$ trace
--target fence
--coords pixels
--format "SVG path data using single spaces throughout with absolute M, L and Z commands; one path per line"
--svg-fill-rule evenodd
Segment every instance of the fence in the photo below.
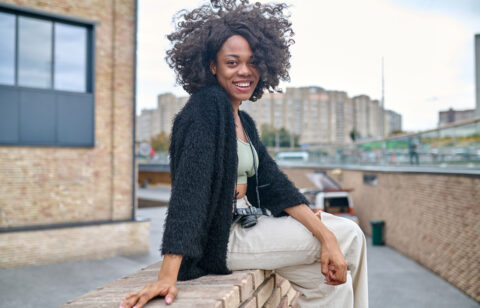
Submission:
M 311 153 L 310 158 L 311 163 L 342 165 L 366 165 L 381 166 L 414 165 L 448 167 L 450 166 L 476 168 L 480 167 L 480 117 L 461 123 L 417 133 L 387 138 L 380 140 L 358 142 L 353 144 L 339 147 L 329 154 L 323 152 L 319 154 Z

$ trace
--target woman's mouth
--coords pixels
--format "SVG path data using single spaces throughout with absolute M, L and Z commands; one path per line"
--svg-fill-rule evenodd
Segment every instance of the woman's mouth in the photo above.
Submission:
M 239 89 L 242 90 L 246 90 L 250 89 L 251 86 L 253 82 L 249 81 L 244 81 L 240 82 L 233 82 L 233 85 Z

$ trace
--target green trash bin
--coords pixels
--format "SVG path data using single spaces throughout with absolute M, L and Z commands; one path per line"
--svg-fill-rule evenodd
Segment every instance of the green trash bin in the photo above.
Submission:
M 372 234 L 371 232 L 372 238 L 372 245 L 376 246 L 383 245 L 384 245 L 383 238 L 383 230 L 385 223 L 386 222 L 382 221 L 378 220 L 380 221 L 371 221 L 370 224 L 371 222 Z

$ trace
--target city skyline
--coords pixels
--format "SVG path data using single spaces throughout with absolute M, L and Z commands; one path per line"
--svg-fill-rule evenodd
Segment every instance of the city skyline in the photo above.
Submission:
M 401 113 L 404 117 L 404 128 L 408 131 L 417 131 L 435 127 L 438 121 L 438 111 L 449 109 L 467 109 L 475 107 L 474 67 L 474 34 L 480 32 L 480 8 L 479 2 L 466 0 L 453 3 L 442 1 L 435 2 L 367 0 L 361 3 L 345 0 L 333 3 L 301 2 L 293 0 L 286 2 L 292 5 L 290 9 L 296 43 L 292 48 L 291 82 L 281 84 L 281 88 L 315 86 L 346 91 L 351 97 L 363 94 L 381 100 L 381 57 L 385 58 L 385 108 Z M 183 0 L 164 6 L 155 1 L 141 0 L 139 4 L 138 82 L 137 87 L 137 115 L 144 108 L 154 108 L 158 93 L 171 92 L 177 95 L 187 95 L 180 87 L 175 85 L 175 77 L 164 61 L 165 51 L 168 47 L 168 40 L 164 37 L 173 30 L 172 17 L 177 10 L 195 8 L 200 1 L 194 0 Z
M 349 97 L 345 91 L 329 90 L 318 87 L 289 87 L 282 93 L 268 93 L 256 102 L 243 102 L 240 109 L 249 113 L 256 123 L 261 134 L 265 125 L 277 129 L 284 129 L 297 136 L 302 147 L 311 147 L 352 144 L 352 133 L 357 141 L 376 139 L 391 135 L 402 130 L 402 116 L 391 110 L 384 110 L 378 100 L 374 100 L 366 95 Z M 185 96 L 177 96 L 171 93 L 162 93 L 157 96 L 157 104 L 156 108 L 142 110 L 136 121 L 136 138 L 138 142 L 149 141 L 160 133 L 170 134 L 174 117 L 183 107 L 189 98 Z

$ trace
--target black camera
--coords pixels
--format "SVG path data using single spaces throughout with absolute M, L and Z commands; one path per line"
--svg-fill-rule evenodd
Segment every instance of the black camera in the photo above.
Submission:
M 243 228 L 249 228 L 255 226 L 257 223 L 257 216 L 262 215 L 266 215 L 266 214 L 262 209 L 251 206 L 247 208 L 236 208 L 234 214 L 234 222 L 239 222 Z
M 257 223 L 257 219 L 256 215 L 252 214 L 247 214 L 249 215 L 240 215 L 239 220 L 238 220 L 242 227 L 245 228 L 249 228 L 255 226 Z

